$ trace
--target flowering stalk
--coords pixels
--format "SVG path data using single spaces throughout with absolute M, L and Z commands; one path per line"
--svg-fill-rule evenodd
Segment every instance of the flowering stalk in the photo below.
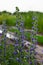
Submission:
M 0 64 L 2 60 L 2 42 L 0 42 Z
M 28 58 L 29 58 L 28 53 L 30 52 L 25 52 L 24 45 L 25 36 L 24 33 L 24 23 L 20 14 L 19 11 L 18 7 L 16 7 L 16 18 L 17 18 L 16 22 L 16 26 L 19 32 L 19 33 L 20 34 L 16 33 L 16 36 L 19 38 L 14 41 L 16 41 L 14 45 L 14 54 L 16 61 L 17 63 L 18 61 L 20 65 L 29 65 Z
M 38 22 L 36 18 L 36 17 L 37 16 L 33 17 L 33 21 L 34 19 L 32 30 L 33 30 L 31 34 L 31 38 L 32 46 L 30 48 L 31 58 L 33 59 L 32 63 L 34 64 L 32 65 L 37 65 L 37 62 L 35 58 L 35 54 L 36 52 L 35 51 L 37 43 L 37 39 L 36 34 L 37 36 L 37 30 Z M 31 48 L 32 48 L 32 49 L 31 50 Z
M 3 31 L 2 35 L 3 37 L 4 49 L 4 63 L 6 63 L 6 34 L 7 30 L 6 25 L 6 21 L 3 21 L 3 26 L 2 27 Z

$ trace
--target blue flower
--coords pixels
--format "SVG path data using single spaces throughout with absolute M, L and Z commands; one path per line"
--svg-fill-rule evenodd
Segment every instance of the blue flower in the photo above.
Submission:
M 20 60 L 17 56 L 16 60 L 19 62 L 20 62 Z
M 16 51 L 15 50 L 14 55 L 17 55 L 19 53 Z
M 31 60 L 30 63 L 31 64 L 32 64 Z
M 31 18 L 33 19 L 31 20 L 36 20 L 36 16 L 35 16 Z
M 20 27 L 20 32 L 23 33 L 25 31 L 21 28 Z
M 29 50 L 26 50 L 26 52 L 29 52 Z
M 18 44 L 18 40 L 17 38 L 15 43 Z
M 23 35 L 21 35 L 21 39 L 25 39 L 25 36 Z
M 30 51 L 33 51 L 34 49 L 35 48 L 31 48 Z
M 32 38 L 32 42 L 33 41 L 36 39 Z
M 20 44 L 23 46 L 21 47 L 24 47 L 24 43 Z
M 18 50 L 20 51 L 21 53 L 23 49 L 22 48 Z
M 32 28 L 34 31 L 34 26 Z
M 22 22 L 21 21 L 20 26 L 24 26 L 24 23 Z
M 20 45 L 15 43 L 14 45 L 15 47 Z

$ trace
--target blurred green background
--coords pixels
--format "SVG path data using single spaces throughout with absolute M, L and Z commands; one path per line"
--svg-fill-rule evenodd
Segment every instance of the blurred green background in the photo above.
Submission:
M 18 12 L 21 14 L 24 21 L 24 25 L 25 29 L 32 29 L 32 25 L 33 27 L 32 22 L 34 22 L 32 19 L 32 17 L 36 16 L 37 17 L 38 25 L 38 34 L 40 34 L 36 37 L 38 37 L 38 43 L 42 45 L 43 45 L 43 35 L 42 37 L 43 33 L 43 13 L 39 12 L 31 11 L 27 12 Z M 0 26 L 3 22 L 3 20 L 6 20 L 7 25 L 10 26 L 15 26 L 16 22 L 16 12 L 12 13 L 6 11 L 2 11 L 1 13 L 0 11 Z M 29 41 L 30 39 L 30 34 L 28 33 L 26 33 L 26 35 L 28 39 Z M 40 35 L 41 33 L 41 37 Z M 12 30 L 13 30 L 13 29 L 12 28 Z M 15 30 L 14 29 L 14 31 L 15 31 Z
M 18 12 L 22 15 L 24 22 L 25 29 L 26 28 L 31 29 L 32 27 L 32 21 L 33 23 L 32 17 L 34 16 L 34 12 L 36 16 L 38 21 L 38 32 L 43 34 L 43 13 L 39 12 L 36 12 L 30 11 L 28 12 Z M 1 13 L 0 11 L 0 24 L 2 24 L 3 20 L 6 20 L 7 25 L 11 26 L 15 26 L 16 22 L 16 12 L 12 13 L 6 11 L 2 11 Z

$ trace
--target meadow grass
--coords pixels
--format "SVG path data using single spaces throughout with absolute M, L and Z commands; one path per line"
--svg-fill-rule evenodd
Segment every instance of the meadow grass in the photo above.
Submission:
M 37 40 L 38 44 L 43 45 L 43 36 L 41 35 L 37 35 L 34 37 L 37 37 Z M 26 40 L 31 41 L 31 37 L 30 39 L 31 36 L 31 33 L 29 32 L 24 32 L 24 33 Z M 10 32 L 17 32 L 19 34 L 21 33 L 17 30 L 19 29 L 9 29 Z
M 20 14 L 21 14 L 24 21 L 24 27 L 28 29 L 31 29 L 33 25 L 32 26 L 32 22 L 34 22 L 32 19 L 33 15 L 34 16 L 36 15 L 38 23 L 38 32 L 43 34 L 43 13 L 37 12 L 35 12 L 35 15 L 34 14 L 34 12 L 23 12 L 25 13 L 21 12 Z M 0 16 L 0 24 L 4 23 L 3 22 L 3 20 L 6 20 L 7 25 L 10 26 L 15 26 L 16 22 L 16 14 L 11 14 L 11 15 L 7 13 L 2 13 Z

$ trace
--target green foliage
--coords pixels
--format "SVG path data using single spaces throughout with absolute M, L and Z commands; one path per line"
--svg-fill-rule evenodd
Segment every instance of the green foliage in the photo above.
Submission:
M 43 45 L 43 36 L 42 35 L 38 35 L 36 36 L 37 38 L 38 44 Z M 23 33 L 25 34 L 26 40 L 31 41 L 30 35 L 32 34 L 28 32 Z M 16 29 L 12 29 L 8 31 L 13 32 L 17 32 L 19 34 L 21 33 Z
M 38 40 L 38 44 L 43 45 L 43 36 L 38 36 L 40 35 L 37 36 Z
M 25 28 L 31 29 L 32 27 L 32 21 L 33 23 L 32 17 L 34 16 L 34 12 L 35 13 L 38 19 L 38 32 L 43 34 L 43 13 L 30 11 L 28 12 L 19 12 L 22 16 L 24 20 L 24 24 Z M 12 25 L 14 26 L 16 23 L 16 15 L 15 17 L 16 13 L 15 11 L 15 14 L 9 14 L 4 11 L 5 12 L 1 12 L 2 14 L 0 16 L 0 24 L 2 24 L 3 20 L 6 20 L 7 21 L 7 25 L 13 26 Z
M 29 61 L 28 61 L 28 58 L 26 58 L 26 55 L 28 56 L 29 55 L 29 52 L 26 52 L 24 47 L 21 48 L 21 45 L 19 45 L 17 48 L 19 49 L 16 50 L 16 47 L 14 47 L 14 45 L 11 44 L 11 45 L 6 45 L 6 46 L 4 46 L 5 43 L 2 43 L 3 45 L 2 45 L 2 57 L 1 57 L 2 61 L 1 61 L 1 65 L 29 65 Z M 2 17 L 0 16 L 1 18 L 0 19 L 1 21 L 6 20 L 6 22 L 8 26 L 12 26 L 13 25 L 14 26 L 17 23 L 15 22 L 16 18 L 15 15 L 9 15 L 9 14 L 7 15 L 5 11 L 3 12 Z M 31 29 L 32 28 L 32 23 L 33 21 L 32 21 L 33 12 L 30 12 L 25 14 L 25 13 L 21 13 L 23 16 L 24 17 L 24 21 L 26 21 L 24 22 L 25 23 L 25 28 Z M 29 41 L 32 40 L 30 39 L 30 35 L 31 35 L 30 33 L 26 32 L 25 35 L 27 37 L 27 40 L 29 40 Z M 42 40 L 43 39 L 43 36 L 42 39 L 40 39 L 40 36 L 37 36 L 38 37 L 38 42 L 42 42 L 43 43 L 43 41 Z M 10 30 L 11 31 L 13 32 L 15 31 L 18 32 L 18 34 L 20 34 L 20 32 L 18 30 L 13 30 L 14 29 Z M 20 44 L 21 43 L 22 43 L 21 40 L 19 39 L 19 42 L 18 43 Z M 18 58 L 19 58 L 19 60 L 21 59 L 21 61 L 20 62 L 17 61 Z M 42 29 L 39 30 L 39 32 L 42 32 Z M 17 51 L 17 54 L 14 54 L 15 51 Z M 21 58 L 21 54 L 24 56 Z M 19 9 L 16 7 L 16 8 L 19 11 Z M 22 49 L 22 52 L 19 51 Z M 32 65 L 34 65 L 33 62 L 32 62 Z M 6 55 L 3 54 L 6 53 Z M 32 61 L 33 61 L 33 58 L 32 58 Z M 5 48 L 7 49 L 5 50 Z M 28 14 L 30 14 L 28 15 Z M 40 26 L 39 27 L 40 28 Z M 3 47 L 5 47 L 3 48 Z M 4 60 L 6 60 L 4 61 Z M 3 17 L 3 18 L 2 18 Z M 42 20 L 42 19 L 41 20 Z M 41 24 L 42 25 L 42 24 Z M 18 37 L 19 38 L 19 37 Z M 5 41 L 5 40 L 4 40 Z M 15 43 L 14 43 L 15 44 Z M 22 48 L 23 48 L 23 49 Z M 29 48 L 28 48 L 29 49 Z M 5 50 L 5 51 L 4 50 Z M 22 62 L 21 62 L 22 61 Z

